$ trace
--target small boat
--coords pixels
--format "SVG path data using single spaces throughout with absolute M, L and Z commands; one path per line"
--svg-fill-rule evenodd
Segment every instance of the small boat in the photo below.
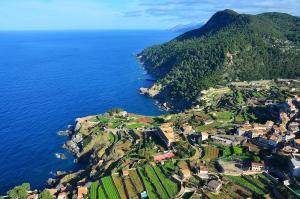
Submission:
M 56 158 L 61 159 L 66 159 L 66 158 L 65 154 L 61 153 L 55 153 Z

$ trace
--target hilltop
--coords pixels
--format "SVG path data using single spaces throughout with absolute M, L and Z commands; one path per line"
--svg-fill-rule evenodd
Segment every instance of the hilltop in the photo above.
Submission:
M 300 18 L 282 13 L 265 13 L 256 15 L 240 14 L 231 10 L 224 10 L 214 14 L 206 24 L 200 28 L 187 32 L 164 44 L 153 46 L 142 51 L 138 57 L 145 67 L 150 73 L 158 78 L 155 87 L 160 89 L 155 91 L 153 96 L 175 109 L 181 110 L 191 107 L 199 95 L 200 91 L 217 85 L 221 85 L 233 81 L 246 81 L 266 79 L 285 78 L 300 78 Z

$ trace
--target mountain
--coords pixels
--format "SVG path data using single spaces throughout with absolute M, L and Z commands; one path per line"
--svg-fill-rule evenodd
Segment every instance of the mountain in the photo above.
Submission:
M 286 78 L 300 78 L 300 18 L 289 14 L 273 12 L 255 15 L 241 14 L 231 10 L 225 10 L 215 13 L 205 25 L 200 28 L 187 32 L 164 44 L 153 46 L 142 51 L 139 55 L 141 61 L 149 72 L 158 78 L 155 87 L 160 89 L 155 91 L 155 97 L 162 102 L 166 102 L 174 108 L 181 110 L 190 107 L 195 102 L 201 91 L 210 87 L 221 84 L 225 84 L 231 81 L 245 81 L 265 79 Z
M 198 24 L 193 23 L 191 24 L 185 24 L 187 25 L 180 24 L 175 26 L 170 29 L 169 30 L 169 31 L 177 33 L 183 33 L 199 28 L 205 24 L 200 23 Z

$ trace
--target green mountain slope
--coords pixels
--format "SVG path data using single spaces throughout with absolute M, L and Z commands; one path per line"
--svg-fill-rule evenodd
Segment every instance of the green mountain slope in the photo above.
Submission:
M 182 109 L 189 107 L 199 95 L 200 91 L 209 87 L 219 84 L 223 84 L 230 81 L 243 80 L 252 80 L 282 78 L 300 78 L 300 18 L 282 13 L 266 13 L 255 15 L 239 14 L 231 10 L 225 10 L 216 13 L 212 17 L 204 26 L 198 29 L 190 31 L 162 45 L 157 45 L 146 49 L 139 54 L 140 59 L 150 73 L 158 77 L 158 83 L 162 85 L 162 88 L 156 97 L 163 102 L 167 102 L 175 108 Z

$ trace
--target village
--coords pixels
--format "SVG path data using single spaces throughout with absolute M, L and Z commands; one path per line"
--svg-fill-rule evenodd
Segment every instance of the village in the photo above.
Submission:
M 142 116 L 128 113 L 120 109 L 113 109 L 104 114 L 77 119 L 76 125 L 69 141 L 63 146 L 74 153 L 79 163 L 83 161 L 88 162 L 89 166 L 82 171 L 62 173 L 57 179 L 51 179 L 47 191 L 52 197 L 57 199 L 74 198 L 80 199 L 87 198 L 95 199 L 99 198 L 120 199 L 133 198 L 271 198 L 300 198 L 300 106 L 299 83 L 288 80 L 276 82 L 276 88 L 268 82 L 253 82 L 248 84 L 231 87 L 211 89 L 201 96 L 202 105 L 197 105 L 183 113 L 169 114 L 157 117 Z M 28 199 L 39 199 L 38 191 L 28 194 Z M 254 89 L 256 94 L 249 94 Z

